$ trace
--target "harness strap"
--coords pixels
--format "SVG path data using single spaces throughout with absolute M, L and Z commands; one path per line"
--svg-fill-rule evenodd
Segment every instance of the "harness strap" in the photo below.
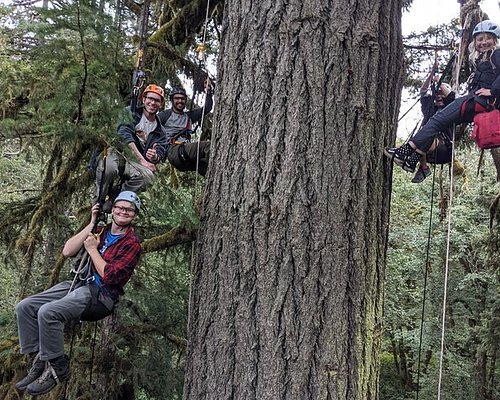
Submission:
M 490 111 L 494 108 L 493 103 L 486 107 L 476 101 L 475 98 L 471 98 L 466 101 L 461 105 L 460 116 L 464 122 L 472 122 L 475 115 L 479 113 Z

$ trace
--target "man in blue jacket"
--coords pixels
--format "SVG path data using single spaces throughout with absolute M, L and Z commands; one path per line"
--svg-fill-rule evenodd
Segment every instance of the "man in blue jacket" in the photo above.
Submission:
M 122 183 L 119 191 L 130 191 L 138 193 L 147 189 L 152 183 L 157 164 L 166 157 L 167 143 L 166 135 L 157 114 L 164 102 L 164 90 L 159 86 L 150 83 L 142 93 L 142 104 L 133 114 L 129 106 L 125 111 L 128 117 L 126 121 L 119 123 L 117 132 L 123 144 L 128 147 L 129 152 L 124 152 L 125 148 L 110 148 L 106 157 L 101 153 L 96 172 L 96 182 L 97 188 L 94 203 L 104 200 L 115 180 L 120 177 Z M 104 158 L 107 160 L 104 168 Z M 108 199 L 111 204 L 114 199 Z

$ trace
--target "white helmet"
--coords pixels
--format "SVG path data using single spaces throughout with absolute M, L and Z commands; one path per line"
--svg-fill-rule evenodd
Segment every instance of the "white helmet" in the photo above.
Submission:
M 114 204 L 118 201 L 126 201 L 132 203 L 135 207 L 137 212 L 139 211 L 141 206 L 141 202 L 137 194 L 131 191 L 122 191 L 116 198 L 113 203 Z
M 480 22 L 475 26 L 475 27 L 473 31 L 473 37 L 480 33 L 489 33 L 493 35 L 498 39 L 500 38 L 500 28 L 497 24 L 490 20 L 485 20 Z

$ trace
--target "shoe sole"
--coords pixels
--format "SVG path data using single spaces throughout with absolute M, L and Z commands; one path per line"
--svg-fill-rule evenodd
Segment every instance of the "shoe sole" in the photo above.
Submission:
M 410 181 L 413 183 L 422 183 L 425 179 L 431 175 L 431 171 L 430 170 L 426 170 L 426 171 L 418 175 L 414 175 L 416 176 Z
M 68 374 L 64 376 L 57 382 L 52 386 L 42 391 L 36 392 L 31 392 L 31 391 L 27 389 L 26 392 L 27 393 L 32 396 L 37 396 L 45 394 L 49 392 L 55 388 L 57 386 L 66 382 L 70 380 L 71 376 L 71 373 L 68 373 Z
M 402 167 L 404 171 L 412 173 L 416 173 L 415 172 L 416 167 L 415 167 L 412 169 L 405 164 L 403 164 Z
M 404 160 L 402 160 L 396 157 L 394 153 L 389 153 L 387 150 L 387 148 L 384 148 L 384 155 L 389 158 L 396 164 L 402 167 L 404 164 Z
M 32 396 L 37 396 L 45 394 L 49 392 L 55 388 L 55 387 L 68 381 L 69 379 L 61 380 L 53 386 L 42 391 L 36 392 L 31 392 L 30 390 L 26 390 L 26 394 L 27 393 Z
M 28 390 L 26 392 L 30 395 L 34 397 L 37 396 L 45 394 L 49 392 L 54 389 L 57 385 L 57 384 L 43 391 L 37 392 L 32 392 Z

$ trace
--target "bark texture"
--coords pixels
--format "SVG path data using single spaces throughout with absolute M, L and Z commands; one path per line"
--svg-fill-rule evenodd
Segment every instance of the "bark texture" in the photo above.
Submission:
M 217 104 L 209 170 L 198 242 L 198 256 L 193 275 L 184 399 L 273 399 L 377 399 L 377 357 L 381 332 L 382 297 L 390 189 L 389 168 L 382 154 L 383 147 L 393 141 L 402 76 L 401 3 L 395 0 L 308 0 L 226 0 L 218 74 Z

